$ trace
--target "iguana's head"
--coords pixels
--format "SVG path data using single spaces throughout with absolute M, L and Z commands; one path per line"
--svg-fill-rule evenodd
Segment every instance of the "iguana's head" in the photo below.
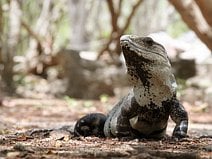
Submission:
M 175 79 L 171 71 L 171 67 L 165 48 L 160 44 L 156 42 L 150 37 L 140 37 L 133 35 L 123 35 L 120 39 L 120 43 L 126 63 L 127 67 L 127 71 L 131 82 L 134 86 L 134 90 L 139 97 L 137 97 L 137 101 L 143 98 L 148 98 L 145 104 L 149 104 L 153 99 L 156 105 L 172 97 L 175 92 L 176 84 Z

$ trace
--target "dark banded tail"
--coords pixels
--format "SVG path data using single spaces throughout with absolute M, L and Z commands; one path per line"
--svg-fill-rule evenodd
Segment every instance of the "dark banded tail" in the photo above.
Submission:
M 105 137 L 103 129 L 104 129 L 104 125 L 107 118 L 104 114 L 98 113 L 93 113 L 86 115 L 79 119 L 75 125 L 74 130 L 74 136 L 85 136 L 83 137 L 90 136 Z

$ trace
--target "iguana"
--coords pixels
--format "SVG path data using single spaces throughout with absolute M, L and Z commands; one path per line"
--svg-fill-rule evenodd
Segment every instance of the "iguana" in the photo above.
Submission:
M 187 136 L 188 122 L 188 116 L 186 111 L 176 98 L 176 88 L 177 86 L 174 75 L 172 74 L 171 67 L 165 48 L 160 44 L 154 41 L 149 37 L 141 37 L 133 35 L 123 35 L 120 39 L 120 43 L 127 67 L 127 73 L 132 89 L 128 94 L 128 95 L 121 99 L 108 114 L 107 117 L 103 114 L 97 113 L 87 115 L 77 121 L 74 130 L 76 136 L 82 135 L 83 136 L 91 136 L 89 135 L 99 136 L 125 138 L 162 138 L 165 134 L 169 117 L 176 123 L 172 136 L 176 138 L 182 138 Z

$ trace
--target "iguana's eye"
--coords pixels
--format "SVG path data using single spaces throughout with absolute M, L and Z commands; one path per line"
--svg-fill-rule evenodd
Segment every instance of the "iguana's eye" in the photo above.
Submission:
M 150 46 L 152 46 L 154 42 L 152 38 L 148 37 L 145 37 L 143 40 L 144 43 Z

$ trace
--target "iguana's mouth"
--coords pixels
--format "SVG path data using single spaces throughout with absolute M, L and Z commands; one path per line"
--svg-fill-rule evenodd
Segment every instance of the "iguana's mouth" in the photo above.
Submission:
M 141 54 L 145 54 L 152 53 L 160 56 L 166 60 L 167 60 L 167 58 L 157 52 L 153 50 L 150 50 L 137 44 L 131 40 L 130 35 L 124 35 L 122 36 L 121 36 L 120 40 L 120 44 L 122 48 L 127 48 L 128 50 L 133 51 L 139 56 L 144 56 Z M 125 53 L 123 49 L 122 49 L 123 53 Z

